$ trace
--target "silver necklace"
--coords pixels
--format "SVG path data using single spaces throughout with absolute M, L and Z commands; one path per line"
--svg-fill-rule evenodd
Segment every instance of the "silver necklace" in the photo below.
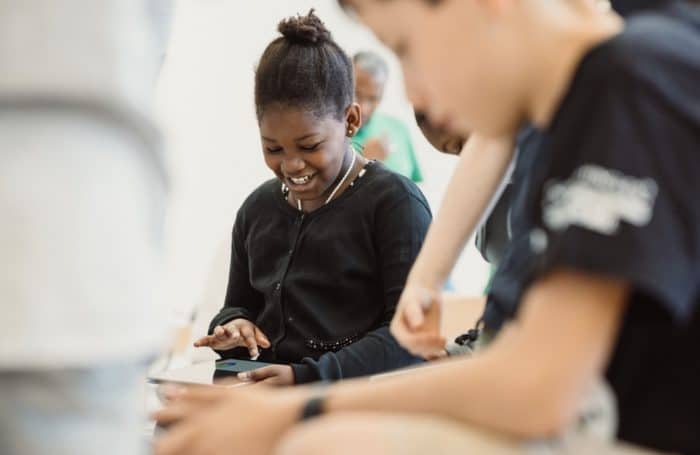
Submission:
M 335 187 L 334 189 L 326 200 L 324 204 L 327 205 L 333 198 L 339 189 L 347 179 L 351 172 L 355 164 L 357 155 L 353 150 L 352 155 L 352 160 L 346 172 L 340 181 Z M 297 207 L 299 211 L 303 211 L 301 199 L 297 199 Z

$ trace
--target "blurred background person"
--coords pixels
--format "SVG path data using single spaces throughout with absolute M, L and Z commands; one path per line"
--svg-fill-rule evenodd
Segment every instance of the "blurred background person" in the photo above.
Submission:
M 362 147 L 362 153 L 367 158 L 382 161 L 387 168 L 405 176 L 416 182 L 421 182 L 423 178 L 415 153 L 410 133 L 406 125 L 401 120 L 376 111 L 384 95 L 385 85 L 388 78 L 388 65 L 378 54 L 367 51 L 357 52 L 353 58 L 355 73 L 355 100 L 361 106 L 362 120 L 362 125 L 355 138 L 355 143 Z
M 0 450 L 3 455 L 138 454 L 142 448 L 143 378 L 148 361 L 158 352 L 164 332 L 151 296 L 158 274 L 166 182 L 159 137 L 149 115 L 155 80 L 162 59 L 171 4 L 164 0 L 0 0 L 0 217 L 0 249 L 3 259 L 0 271 Z

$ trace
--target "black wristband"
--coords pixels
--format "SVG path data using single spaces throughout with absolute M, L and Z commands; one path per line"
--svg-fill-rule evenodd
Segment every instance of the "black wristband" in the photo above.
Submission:
M 316 395 L 308 400 L 305 404 L 301 413 L 300 420 L 303 421 L 311 419 L 317 417 L 323 413 L 323 406 L 325 402 L 325 395 Z

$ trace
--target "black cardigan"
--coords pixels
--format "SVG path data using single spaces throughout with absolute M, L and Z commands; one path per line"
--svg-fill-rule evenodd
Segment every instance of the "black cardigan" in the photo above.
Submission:
M 373 162 L 367 165 L 365 174 L 335 200 L 311 213 L 303 214 L 288 204 L 277 179 L 266 182 L 251 194 L 238 212 L 233 231 L 231 266 L 225 305 L 211 323 L 210 330 L 235 318 L 245 318 L 255 322 L 271 341 L 271 349 L 261 349 L 260 361 L 292 364 L 296 383 L 339 379 L 373 374 L 419 362 L 400 346 L 387 329 L 409 271 L 420 249 L 431 219 L 429 207 L 422 193 L 411 181 L 388 170 L 381 164 Z M 247 349 L 238 348 L 220 353 L 225 357 L 248 358 Z

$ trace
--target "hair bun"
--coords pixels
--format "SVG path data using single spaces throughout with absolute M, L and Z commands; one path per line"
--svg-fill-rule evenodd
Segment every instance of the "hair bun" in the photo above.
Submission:
M 312 9 L 306 16 L 297 15 L 296 17 L 290 17 L 280 22 L 278 26 L 278 31 L 289 41 L 294 43 L 305 44 L 318 45 L 332 40 L 330 31 L 326 28 L 324 24 Z

